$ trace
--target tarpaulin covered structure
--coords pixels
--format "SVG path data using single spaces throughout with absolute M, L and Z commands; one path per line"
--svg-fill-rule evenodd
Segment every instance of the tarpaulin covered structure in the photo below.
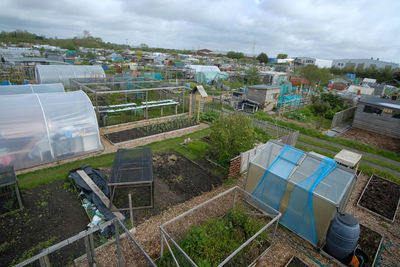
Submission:
M 54 84 L 35 84 L 13 85 L 8 85 L 0 86 L 0 95 L 5 95 L 24 94 L 45 93 L 49 93 L 64 92 L 64 86 L 60 83 L 56 83 Z
M 41 84 L 54 83 L 62 83 L 66 89 L 71 87 L 70 79 L 89 78 L 98 79 L 106 77 L 105 73 L 103 69 L 100 65 L 36 65 L 36 82 Z
M 356 179 L 354 171 L 339 165 L 334 160 L 312 152 L 308 153 L 284 144 L 273 141 L 269 141 L 260 152 L 250 161 L 245 190 L 253 195 L 268 205 L 282 213 L 281 223 L 318 247 L 324 244 L 330 223 L 338 211 L 343 211 L 349 198 Z
M 31 94 L 5 95 L 0 96 L 0 165 L 14 165 L 16 169 L 21 169 L 85 153 L 101 150 L 102 148 L 96 116 L 90 100 L 83 91 L 73 91 L 75 92 Z

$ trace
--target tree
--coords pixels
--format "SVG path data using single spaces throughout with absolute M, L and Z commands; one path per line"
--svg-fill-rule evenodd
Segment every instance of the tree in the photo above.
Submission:
M 326 102 L 325 102 L 320 99 L 318 99 L 311 105 L 311 109 L 315 115 L 317 115 L 319 119 L 317 122 L 317 129 L 319 129 L 320 128 L 322 124 L 323 118 L 330 108 L 330 105 Z
M 331 76 L 328 69 L 321 69 L 316 66 L 312 65 L 308 65 L 308 66 L 302 68 L 300 72 L 301 72 L 301 74 L 305 79 L 309 80 L 311 84 L 314 88 L 318 85 L 323 84 L 327 84 Z
M 261 84 L 262 82 L 262 81 L 259 75 L 258 69 L 255 66 L 247 71 L 246 72 L 245 80 L 247 85 L 252 85 Z
M 286 54 L 278 54 L 277 57 L 279 59 L 285 59 L 289 56 Z
M 244 58 L 244 54 L 242 52 L 238 52 L 230 51 L 227 53 L 227 57 L 233 59 L 239 59 L 237 60 Z
M 241 114 L 230 115 L 225 117 L 221 117 L 212 124 L 210 128 L 211 129 L 210 138 L 212 144 L 213 144 L 212 148 L 214 153 L 218 156 L 219 160 L 224 163 L 228 163 L 232 158 L 243 152 L 253 148 L 254 144 L 256 141 L 256 134 L 252 125 L 251 119 L 244 115 L 240 113 Z
M 262 52 L 262 53 L 259 54 L 256 59 L 261 63 L 268 63 L 268 58 L 267 54 L 266 54 Z

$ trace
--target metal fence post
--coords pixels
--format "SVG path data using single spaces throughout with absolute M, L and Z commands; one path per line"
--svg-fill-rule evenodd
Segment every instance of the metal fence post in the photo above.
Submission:
M 120 239 L 119 228 L 118 222 L 116 219 L 114 222 L 115 230 L 116 240 L 117 248 L 118 262 L 118 266 L 121 267 L 123 266 L 122 259 L 122 255 L 120 243 Z

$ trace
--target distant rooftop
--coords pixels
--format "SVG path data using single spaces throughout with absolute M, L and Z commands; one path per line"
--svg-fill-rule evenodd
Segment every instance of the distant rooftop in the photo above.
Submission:
M 282 88 L 278 85 L 271 85 L 259 84 L 261 85 L 256 85 L 248 86 L 248 88 L 262 90 L 268 90 L 280 88 L 278 89 Z

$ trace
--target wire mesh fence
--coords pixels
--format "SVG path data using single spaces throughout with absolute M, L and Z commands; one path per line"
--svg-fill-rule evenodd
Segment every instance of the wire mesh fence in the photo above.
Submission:
M 238 187 L 234 187 L 171 220 L 160 226 L 161 236 L 161 259 L 156 263 L 160 266 L 195 266 L 208 263 L 214 266 L 223 266 L 254 265 L 260 257 L 266 253 L 273 243 L 275 233 L 281 214 L 277 211 L 266 205 Z M 218 238 L 222 231 L 226 233 L 224 237 Z M 207 230 L 202 230 L 202 224 Z M 218 237 L 213 241 L 213 236 Z M 207 250 L 212 247 L 212 251 Z M 192 240 L 195 235 L 195 241 Z

